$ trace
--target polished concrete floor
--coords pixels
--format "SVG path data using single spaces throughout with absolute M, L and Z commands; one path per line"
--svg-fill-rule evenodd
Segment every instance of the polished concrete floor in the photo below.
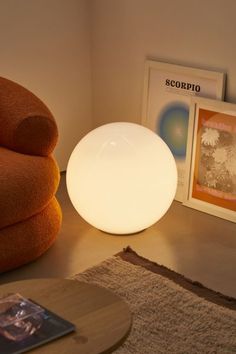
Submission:
M 175 201 L 165 216 L 157 223 L 148 229 L 138 234 L 127 236 L 117 236 L 104 233 L 87 224 L 75 211 L 69 200 L 65 185 L 65 174 L 62 174 L 61 182 L 57 195 L 63 211 L 63 222 L 61 231 L 55 244 L 40 258 L 34 262 L 12 271 L 0 275 L 0 284 L 21 279 L 47 277 L 67 277 L 84 270 L 119 252 L 125 247 L 129 245 L 138 253 L 143 256 L 170 268 L 217 291 L 236 297 L 236 224 L 186 207 Z

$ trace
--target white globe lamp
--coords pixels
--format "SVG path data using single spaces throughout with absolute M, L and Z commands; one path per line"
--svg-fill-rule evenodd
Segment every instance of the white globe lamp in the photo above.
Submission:
M 117 122 L 101 126 L 88 133 L 78 144 L 72 153 L 68 163 L 66 179 L 69 196 L 77 212 L 90 224 L 103 231 L 114 234 L 129 234 L 141 231 L 156 223 L 166 212 L 174 199 L 177 183 L 177 171 L 174 157 L 165 142 L 154 132 L 140 125 L 126 122 Z

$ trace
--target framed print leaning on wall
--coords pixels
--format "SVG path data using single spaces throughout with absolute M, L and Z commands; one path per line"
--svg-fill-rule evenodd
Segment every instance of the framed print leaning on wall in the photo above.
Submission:
M 224 102 L 199 98 L 193 98 L 191 104 L 188 135 L 186 164 L 187 168 L 186 177 L 186 185 L 183 204 L 208 213 L 231 221 L 236 222 L 236 105 Z
M 215 99 L 223 99 L 224 95 L 224 90 L 225 74 L 212 71 L 201 70 L 187 67 L 149 60 L 145 62 L 145 77 L 143 103 L 142 124 L 154 131 L 167 143 L 175 158 L 178 171 L 178 182 L 177 191 L 175 199 L 179 201 L 183 201 L 183 194 L 187 137 L 190 101 L 192 96 L 197 96 Z

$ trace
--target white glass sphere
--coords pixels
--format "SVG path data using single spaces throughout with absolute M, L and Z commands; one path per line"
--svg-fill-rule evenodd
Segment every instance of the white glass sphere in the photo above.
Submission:
M 69 160 L 66 179 L 69 196 L 76 210 L 86 221 L 95 227 L 106 232 L 116 234 L 128 234 L 138 232 L 152 225 L 162 217 L 170 206 L 175 195 L 177 183 L 177 171 L 175 161 L 172 154 L 164 141 L 152 131 L 140 125 L 126 122 L 117 122 L 101 126 L 88 133 L 76 146 Z

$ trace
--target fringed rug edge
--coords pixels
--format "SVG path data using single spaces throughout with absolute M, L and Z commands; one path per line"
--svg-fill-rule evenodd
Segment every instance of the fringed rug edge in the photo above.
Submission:
M 173 281 L 177 284 L 199 296 L 205 299 L 218 305 L 226 307 L 233 310 L 236 310 L 236 299 L 234 298 L 208 288 L 199 282 L 190 279 L 164 266 L 154 262 L 141 256 L 137 253 L 129 246 L 128 246 L 114 256 L 120 257 L 123 260 L 128 262 L 142 267 L 152 272 L 163 276 Z

